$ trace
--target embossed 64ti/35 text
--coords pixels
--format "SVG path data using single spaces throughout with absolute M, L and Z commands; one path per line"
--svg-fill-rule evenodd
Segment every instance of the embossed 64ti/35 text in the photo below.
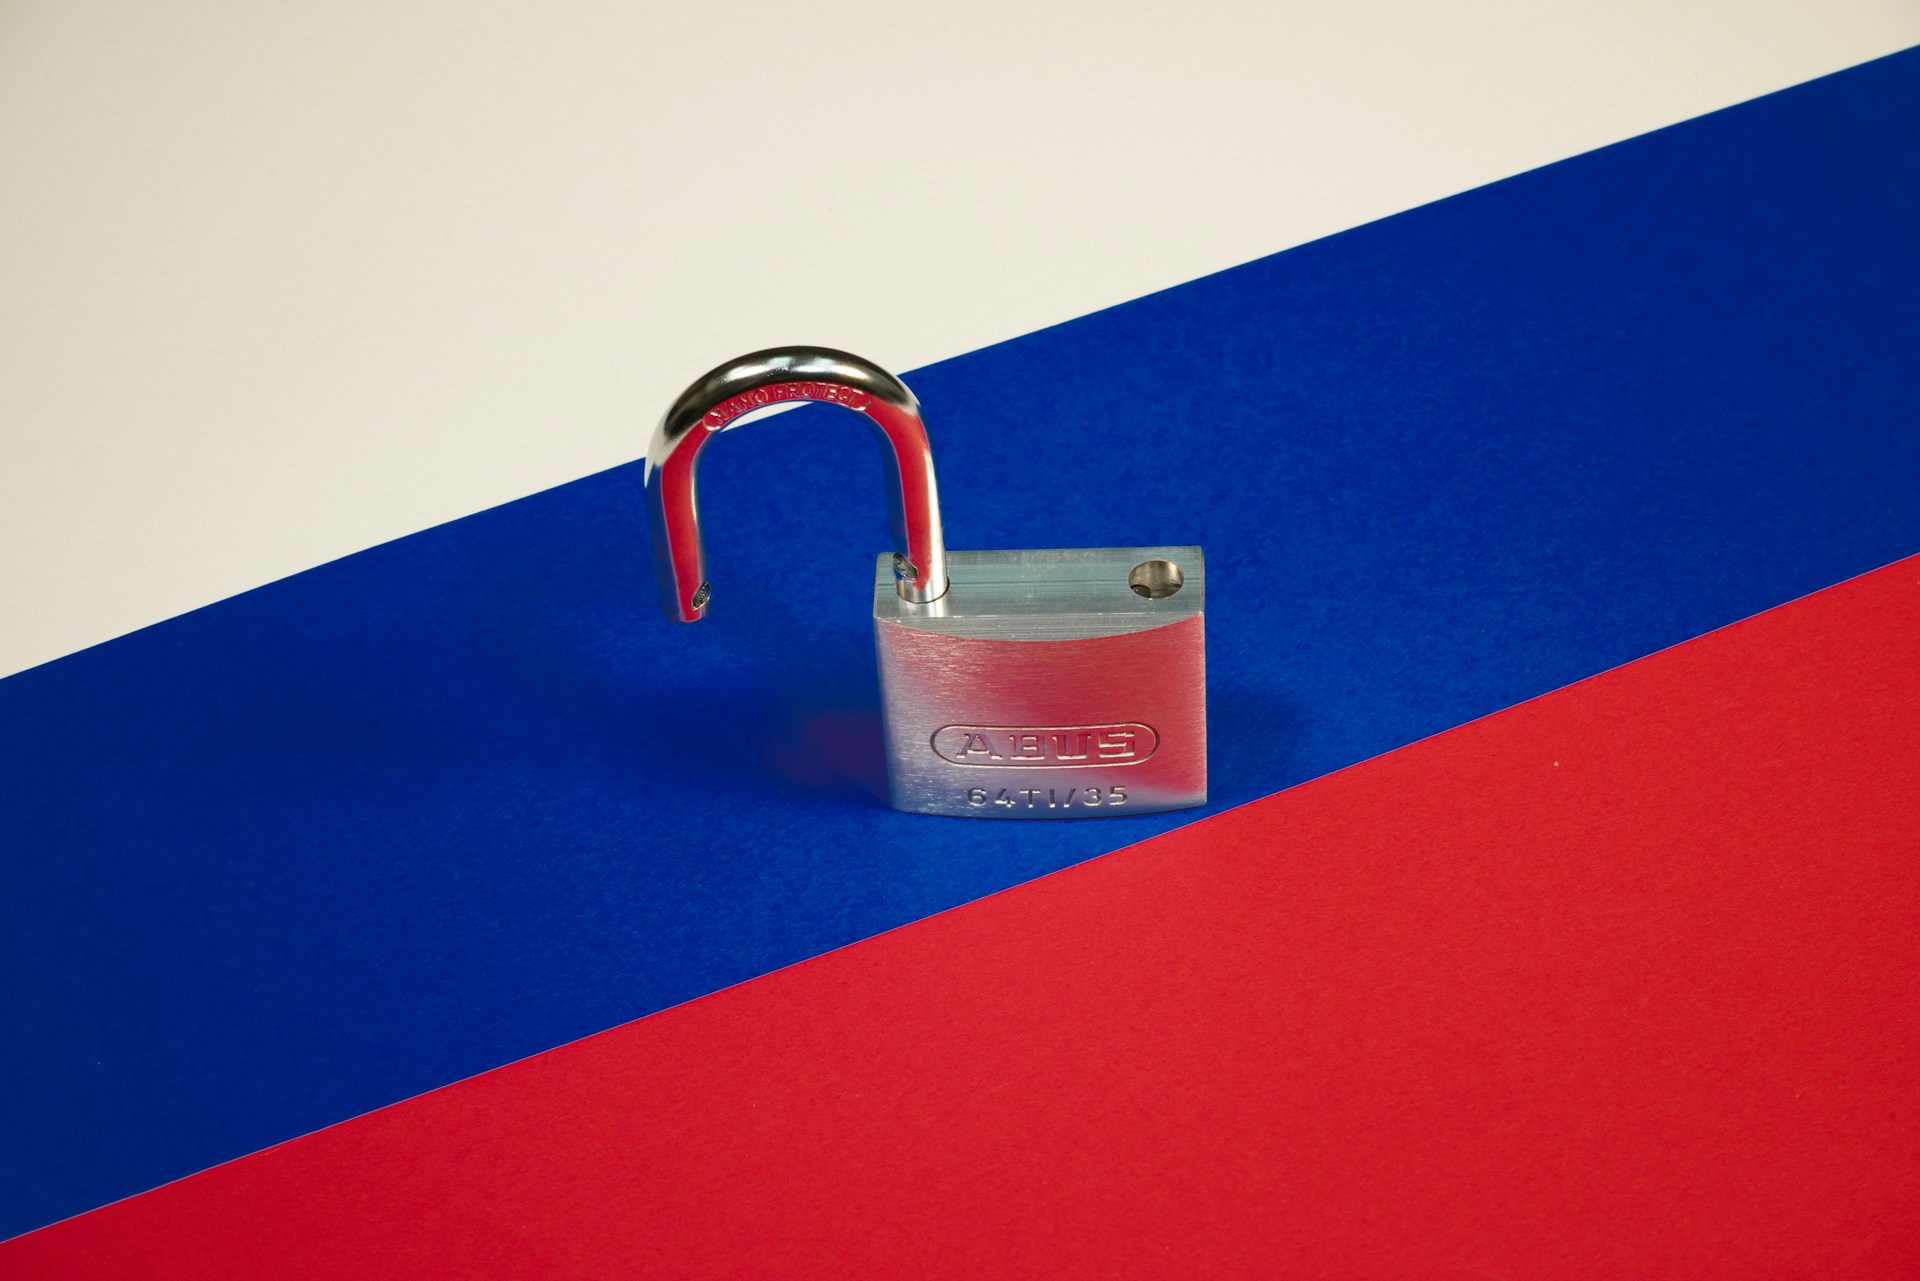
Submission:
M 974 808 L 993 806 L 1009 809 L 1051 809 L 1075 807 L 1111 807 L 1125 805 L 1129 796 L 1125 786 L 1104 787 L 1029 788 L 972 788 L 967 791 L 967 803 Z

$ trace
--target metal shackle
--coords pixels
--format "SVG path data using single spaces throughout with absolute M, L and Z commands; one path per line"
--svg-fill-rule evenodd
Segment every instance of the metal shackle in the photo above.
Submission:
M 699 453 L 710 436 L 734 426 L 745 415 L 774 404 L 814 401 L 838 405 L 864 416 L 882 442 L 887 475 L 898 594 L 905 601 L 922 605 L 940 599 L 949 583 L 932 452 L 915 397 L 897 378 L 860 357 L 823 347 L 786 347 L 753 352 L 717 367 L 691 384 L 669 408 L 653 434 L 644 473 L 656 571 L 664 611 L 671 620 L 691 623 L 704 616 L 710 593 L 696 499 L 695 476 Z M 770 558 L 755 577 L 764 591 L 788 590 L 789 568 Z

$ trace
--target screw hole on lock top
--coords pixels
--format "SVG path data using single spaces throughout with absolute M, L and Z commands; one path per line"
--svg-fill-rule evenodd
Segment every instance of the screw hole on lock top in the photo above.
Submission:
M 1184 584 L 1184 575 L 1178 565 L 1171 561 L 1156 559 L 1142 562 L 1134 567 L 1128 575 L 1128 585 L 1135 594 L 1148 599 L 1161 599 L 1174 595 Z

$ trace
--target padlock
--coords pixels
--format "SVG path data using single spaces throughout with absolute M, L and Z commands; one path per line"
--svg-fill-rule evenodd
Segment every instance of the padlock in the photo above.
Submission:
M 665 413 L 649 448 L 645 483 L 663 608 L 670 619 L 691 623 L 705 616 L 711 596 L 698 517 L 694 474 L 704 441 L 766 406 L 809 400 L 837 405 L 866 417 L 885 449 L 894 546 L 875 566 L 873 617 L 881 685 L 891 804 L 901 811 L 957 816 L 1036 819 L 1106 817 L 1193 807 L 1207 800 L 1203 559 L 1198 546 L 947 552 L 931 452 L 917 399 L 900 380 L 864 359 L 832 349 L 794 347 L 756 352 L 719 366 L 691 385 Z M 766 581 L 759 590 L 787 590 L 782 581 Z

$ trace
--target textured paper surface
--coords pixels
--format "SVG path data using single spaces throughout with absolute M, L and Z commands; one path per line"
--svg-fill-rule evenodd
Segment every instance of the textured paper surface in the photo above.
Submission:
M 351 552 L 638 457 L 651 421 L 695 374 L 740 352 L 802 340 L 854 350 L 898 371 L 939 360 L 1920 43 L 1920 9 L 1905 0 L 1561 0 L 1548 11 L 1530 0 L 1354 0 L 1341 4 L 972 1 L 963 8 L 876 0 L 812 0 L 801 15 L 746 1 L 477 7 L 459 0 L 387 0 L 376 7 L 224 0 L 10 0 L 0 18 L 0 498 L 0 673 L 11 672 Z
M 1908 1115 L 1920 1080 L 1920 663 L 1920 557 L 1479 722 L 1073 869 L 0 1246 L 11 1277 L 657 1276 L 1284 1276 L 1909 1275 L 1920 1256 L 1920 1137 Z
M 712 540 L 713 618 L 676 632 L 654 610 L 637 476 L 621 469 L 384 546 L 0 683 L 0 1234 L 23 1231 L 713 991 L 1166 831 L 1185 817 L 995 828 L 894 815 L 882 807 L 868 584 L 885 532 L 880 473 L 859 423 L 810 408 L 716 441 L 701 478 Z M 1194 542 L 1207 548 L 1212 813 L 1429 736 L 1920 550 L 1919 155 L 1904 124 L 1920 117 L 1920 54 L 1909 53 L 912 374 L 928 412 L 957 548 Z M 753 595 L 747 569 L 771 548 L 785 549 L 819 590 Z M 1510 1036 L 1536 1034 L 1516 1008 Z

